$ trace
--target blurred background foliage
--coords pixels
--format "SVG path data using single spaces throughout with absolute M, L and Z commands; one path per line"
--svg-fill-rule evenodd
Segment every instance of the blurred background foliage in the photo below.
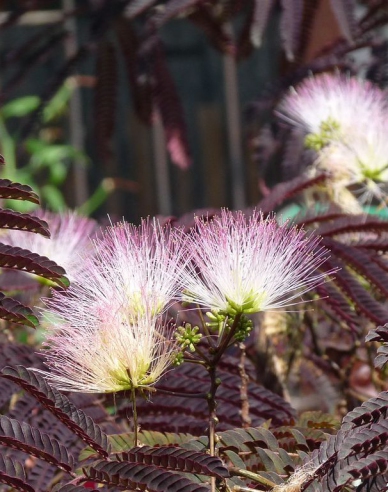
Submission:
M 285 140 L 271 119 L 273 107 L 285 89 L 311 72 L 339 69 L 354 73 L 368 73 L 368 77 L 382 85 L 387 79 L 387 9 L 385 1 L 325 0 L 264 1 L 256 0 L 126 0 L 68 0 L 56 1 L 0 1 L 0 66 L 0 145 L 7 161 L 5 176 L 31 184 L 42 196 L 44 206 L 60 211 L 64 206 L 79 207 L 82 212 L 102 217 L 107 212 L 136 221 L 147 214 L 180 215 L 193 209 L 225 206 L 240 208 L 255 204 L 267 187 L 296 173 L 291 165 L 281 163 L 290 159 L 290 149 L 283 149 L 277 140 Z

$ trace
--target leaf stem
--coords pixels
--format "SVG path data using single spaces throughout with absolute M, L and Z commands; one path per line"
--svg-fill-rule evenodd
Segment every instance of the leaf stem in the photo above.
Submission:
M 199 364 L 204 366 L 205 365 L 207 364 L 204 361 L 197 359 L 189 357 L 190 358 L 184 358 L 183 361 L 185 362 Z
M 229 344 L 233 338 L 237 329 L 242 313 L 237 313 L 237 315 L 235 316 L 233 324 L 228 334 L 222 339 L 220 344 L 211 362 L 214 367 L 218 363 L 226 349 L 228 348 Z
M 214 340 L 213 342 L 212 336 L 204 319 L 202 311 L 199 305 L 197 305 L 197 307 L 203 330 L 206 337 L 210 346 L 214 348 L 216 346 Z
M 169 395 L 174 396 L 188 398 L 194 398 L 205 399 L 208 397 L 208 393 L 183 393 L 175 391 L 163 389 L 154 386 L 154 390 L 160 392 L 160 393 Z
M 254 481 L 268 487 L 272 488 L 276 487 L 276 484 L 270 480 L 260 475 L 247 470 L 241 469 L 236 467 L 232 467 L 228 470 L 232 476 L 240 476 Z

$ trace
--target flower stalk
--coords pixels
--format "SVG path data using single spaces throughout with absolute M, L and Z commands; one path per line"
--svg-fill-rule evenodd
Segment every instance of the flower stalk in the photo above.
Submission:
M 138 418 L 136 402 L 136 390 L 133 386 L 131 389 L 131 395 L 132 409 L 133 419 L 134 439 L 133 438 L 135 448 L 138 444 Z

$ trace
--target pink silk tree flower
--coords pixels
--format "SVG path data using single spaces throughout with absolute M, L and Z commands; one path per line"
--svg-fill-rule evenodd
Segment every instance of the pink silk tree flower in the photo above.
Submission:
M 323 273 L 317 269 L 322 266 L 327 256 L 325 248 L 319 246 L 320 237 L 307 236 L 304 232 L 286 224 L 278 225 L 274 217 L 265 219 L 256 211 L 248 218 L 241 212 L 234 213 L 223 209 L 220 214 L 208 222 L 196 217 L 196 230 L 187 246 L 193 256 L 193 263 L 190 263 L 184 274 L 182 300 L 198 305 L 220 314 L 255 313 L 281 307 L 286 307 L 301 301 L 300 296 L 325 281 L 325 277 L 331 272 Z
M 369 203 L 374 197 L 383 203 L 387 196 L 386 186 L 388 179 L 388 113 L 387 119 L 379 122 L 375 121 L 365 123 L 363 132 L 359 134 L 355 131 L 349 133 L 345 142 L 336 142 L 329 145 L 321 151 L 316 165 L 318 168 L 327 170 L 333 177 L 332 182 L 334 190 L 341 194 L 341 188 L 352 185 L 360 203 Z
M 372 122 L 384 120 L 388 106 L 387 98 L 383 91 L 369 82 L 360 80 L 356 78 L 337 74 L 322 74 L 307 78 L 295 88 L 291 88 L 288 95 L 281 102 L 276 112 L 278 116 L 293 125 L 303 128 L 308 135 L 306 142 L 318 150 L 324 145 L 334 140 L 346 140 L 348 134 L 354 132 L 355 127 L 364 121 L 369 125 Z
M 89 253 L 92 249 L 92 244 L 90 238 L 94 236 L 98 230 L 97 223 L 92 219 L 80 216 L 75 211 L 69 211 L 62 213 L 55 213 L 47 211 L 39 210 L 34 212 L 34 215 L 48 222 L 51 238 L 46 238 L 39 234 L 24 231 L 10 230 L 0 237 L 0 242 L 13 246 L 16 246 L 47 257 L 65 269 L 68 277 L 72 281 L 78 276 L 84 265 L 84 260 L 82 256 Z
M 176 343 L 172 336 L 172 329 L 165 328 L 156 317 L 146 315 L 138 318 L 135 324 L 129 323 L 126 317 L 125 306 L 115 311 L 106 305 L 96 312 L 87 308 L 79 300 L 78 311 L 72 312 L 66 295 L 55 292 L 52 300 L 46 301 L 51 311 L 51 332 L 47 340 L 48 348 L 45 352 L 46 363 L 51 372 L 37 370 L 51 383 L 60 390 L 65 391 L 92 393 L 107 393 L 125 390 L 147 389 L 153 385 L 169 367 L 177 351 Z M 82 288 L 77 284 L 69 294 L 76 300 Z M 52 314 L 62 313 L 59 317 Z
M 61 389 L 85 392 L 114 392 L 125 389 L 145 388 L 155 383 L 173 360 L 177 351 L 177 346 L 172 336 L 173 328 L 165 329 L 160 319 L 170 304 L 176 300 L 179 284 L 178 280 L 185 265 L 182 232 L 168 227 L 162 228 L 157 221 L 144 220 L 140 226 L 136 227 L 123 222 L 108 228 L 101 237 L 94 241 L 94 255 L 89 261 L 85 257 L 85 266 L 82 277 L 67 290 L 54 292 L 52 298 L 45 300 L 44 318 L 48 327 L 46 362 L 52 372 L 43 374 Z
M 178 280 L 188 260 L 183 248 L 184 240 L 183 232 L 179 229 L 173 229 L 169 226 L 161 227 L 158 221 L 148 219 L 142 221 L 139 227 L 123 222 L 107 228 L 100 238 L 94 241 L 95 253 L 95 263 L 98 268 L 89 268 L 84 283 L 88 283 L 88 288 L 95 294 L 97 303 L 109 302 L 113 305 L 126 306 L 128 317 L 134 319 L 147 313 L 154 315 L 162 314 L 177 297 L 179 286 Z
M 317 153 L 317 158 L 310 170 L 310 173 L 326 171 L 331 178 L 327 190 L 330 197 L 348 212 L 357 213 L 362 212 L 361 204 L 376 198 L 383 203 L 386 198 L 386 185 L 388 178 L 388 98 L 384 92 L 369 82 L 341 75 L 322 74 L 308 78 L 288 94 L 280 104 L 277 113 L 283 119 L 295 126 L 302 127 L 307 133 L 305 141 L 306 147 L 314 149 Z M 352 187 L 352 193 L 348 190 Z M 357 201 L 353 193 L 357 196 Z

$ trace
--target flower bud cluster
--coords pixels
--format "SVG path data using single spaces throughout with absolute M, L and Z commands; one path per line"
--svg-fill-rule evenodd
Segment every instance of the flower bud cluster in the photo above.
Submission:
M 192 327 L 190 323 L 185 323 L 185 326 L 179 326 L 176 331 L 175 336 L 177 342 L 182 349 L 183 350 L 187 349 L 191 352 L 195 352 L 195 347 L 200 341 L 203 335 L 199 331 L 199 327 L 197 326 Z
M 207 324 L 208 327 L 218 332 L 222 331 L 227 334 L 231 329 L 235 322 L 236 317 L 237 313 L 231 315 L 225 312 L 220 311 L 218 312 L 207 312 L 206 314 L 209 320 L 210 320 Z M 248 337 L 251 332 L 253 328 L 253 324 L 252 320 L 248 318 L 245 314 L 240 314 L 236 327 L 234 327 L 234 340 L 238 342 L 242 342 Z

